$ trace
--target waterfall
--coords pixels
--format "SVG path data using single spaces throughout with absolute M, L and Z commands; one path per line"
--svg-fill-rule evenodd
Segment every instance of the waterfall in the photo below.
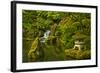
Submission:
M 44 36 L 43 36 L 45 39 L 49 36 L 50 32 L 50 30 L 47 30 L 44 34 Z
M 47 30 L 44 34 L 43 38 L 42 36 L 41 38 L 41 42 L 43 42 L 44 44 L 46 37 L 47 39 L 51 31 L 49 30 Z

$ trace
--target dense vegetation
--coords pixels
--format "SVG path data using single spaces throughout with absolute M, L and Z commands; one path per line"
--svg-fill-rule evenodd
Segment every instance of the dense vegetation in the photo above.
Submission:
M 69 60 L 79 60 L 90 59 L 91 57 L 91 39 L 90 34 L 91 36 L 91 14 L 89 13 L 81 13 L 69 12 L 65 12 L 47 11 L 37 11 L 27 10 L 23 10 L 22 14 L 23 16 L 23 50 L 23 62 L 27 62 L 48 61 L 52 61 Z M 73 49 L 76 40 L 78 40 L 84 42 L 84 49 L 81 50 L 77 50 Z M 48 37 L 44 39 L 45 41 L 46 42 L 42 42 L 41 39 L 42 39 L 44 35 L 49 29 L 50 33 Z

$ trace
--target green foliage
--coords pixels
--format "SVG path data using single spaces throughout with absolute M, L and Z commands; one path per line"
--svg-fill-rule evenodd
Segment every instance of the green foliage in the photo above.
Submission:
M 22 13 L 23 17 L 23 22 L 22 26 L 23 30 L 23 62 L 43 61 L 51 61 L 68 60 L 86 59 L 90 59 L 91 55 L 90 56 L 91 46 L 91 14 L 89 13 L 81 13 L 69 12 L 65 12 L 47 11 L 37 11 L 27 10 L 23 10 Z M 76 43 L 74 42 L 78 40 L 81 41 L 85 43 L 84 45 L 85 47 L 85 51 L 77 51 L 72 49 Z M 41 42 L 41 38 L 43 38 L 45 33 L 48 30 L 50 30 L 50 33 L 48 37 L 46 38 L 45 39 L 45 43 Z M 66 53 L 65 51 L 66 49 Z

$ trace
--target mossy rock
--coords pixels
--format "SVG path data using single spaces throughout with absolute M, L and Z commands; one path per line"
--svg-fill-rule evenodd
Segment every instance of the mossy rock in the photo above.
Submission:
M 72 49 L 68 49 L 64 51 L 66 52 L 66 59 L 69 60 L 81 60 L 90 59 L 91 57 L 91 55 L 90 50 L 86 50 L 82 51 Z

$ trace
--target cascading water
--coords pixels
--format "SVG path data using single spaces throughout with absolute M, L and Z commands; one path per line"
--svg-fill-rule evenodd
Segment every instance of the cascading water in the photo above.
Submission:
M 42 36 L 41 38 L 41 42 L 43 42 L 44 44 L 46 37 L 47 39 L 51 31 L 49 30 L 47 30 L 44 34 L 43 38 Z

